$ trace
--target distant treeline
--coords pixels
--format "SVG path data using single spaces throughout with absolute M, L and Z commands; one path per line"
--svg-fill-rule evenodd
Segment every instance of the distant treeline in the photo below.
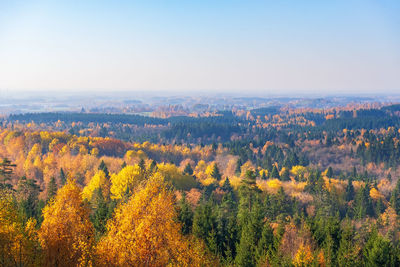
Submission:
M 164 125 L 168 124 L 168 120 L 164 119 L 131 114 L 115 114 L 93 113 L 71 113 L 67 112 L 59 113 L 52 113 L 37 113 L 15 114 L 10 115 L 8 118 L 11 121 L 17 121 L 27 123 L 32 121 L 39 124 L 44 123 L 53 123 L 59 120 L 66 123 L 78 122 L 87 123 L 116 123 L 131 124 L 141 126 L 145 124 L 151 124 Z

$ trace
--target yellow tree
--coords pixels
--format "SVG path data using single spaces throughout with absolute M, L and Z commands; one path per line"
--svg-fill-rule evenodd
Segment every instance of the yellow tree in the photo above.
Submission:
M 32 219 L 27 221 L 25 230 L 17 215 L 17 211 L 13 203 L 11 196 L 3 191 L 0 191 L 0 266 L 40 266 L 40 260 L 39 245 L 37 242 L 35 227 L 36 221 Z
M 174 196 L 172 192 L 168 190 L 164 182 L 164 178 L 158 173 L 149 178 L 145 185 L 138 188 L 126 204 L 121 205 L 116 211 L 113 219 L 110 220 L 107 226 L 107 233 L 99 242 L 97 248 L 97 259 L 99 265 L 110 266 L 165 266 L 170 264 L 184 266 L 195 266 L 200 265 L 201 261 L 207 262 L 207 258 L 202 255 L 199 248 L 194 242 L 190 242 L 183 237 L 181 233 L 181 225 L 175 221 L 176 216 L 174 206 Z
M 167 181 L 171 182 L 177 189 L 184 190 L 189 190 L 194 187 L 196 187 L 197 183 L 193 177 L 194 176 L 183 174 L 181 172 L 176 165 L 168 163 L 157 164 L 157 171 L 162 174 L 162 175 L 165 179 Z
M 66 185 L 59 190 L 54 200 L 47 205 L 43 211 L 43 223 L 38 233 L 40 242 L 44 253 L 44 261 L 47 266 L 68 266 L 87 265 L 91 263 L 91 252 L 94 242 L 93 236 L 94 232 L 93 226 L 89 219 L 89 207 L 83 203 L 81 196 L 81 191 L 74 181 L 69 181 Z
M 22 228 L 19 222 L 18 223 L 17 213 L 12 203 L 11 197 L 6 195 L 0 197 L 0 266 L 12 266 L 13 264 L 17 265 L 18 253 L 20 246 L 20 242 L 22 238 Z M 5 192 L 0 192 L 2 194 Z
M 103 193 L 104 197 L 108 197 L 109 196 L 110 184 L 109 180 L 107 179 L 106 175 L 103 170 L 98 170 L 94 176 L 91 179 L 87 186 L 85 186 L 82 192 L 82 195 L 84 199 L 91 200 L 93 194 L 96 189 L 101 188 Z
M 116 199 L 120 199 L 123 198 L 125 193 L 129 190 L 129 191 L 133 190 L 134 187 L 138 185 L 140 181 L 144 178 L 141 170 L 139 166 L 138 165 L 134 165 L 134 166 L 129 165 L 124 168 L 117 174 L 115 174 L 111 175 L 111 189 L 112 197 Z
M 313 254 L 309 245 L 305 245 L 301 244 L 297 252 L 293 261 L 294 266 L 299 267 L 303 267 L 310 266 L 314 259 Z

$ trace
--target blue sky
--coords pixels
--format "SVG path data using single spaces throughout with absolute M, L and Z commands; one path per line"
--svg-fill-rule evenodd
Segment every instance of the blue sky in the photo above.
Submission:
M 234 0 L 204 1 L 0 1 L 0 90 L 109 90 L 194 92 L 199 91 L 244 92 L 261 94 L 330 93 L 400 93 L 400 1 L 371 0 L 305 1 L 238 1 Z

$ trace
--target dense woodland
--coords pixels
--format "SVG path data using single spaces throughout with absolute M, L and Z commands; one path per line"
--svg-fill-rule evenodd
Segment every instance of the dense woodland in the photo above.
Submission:
M 400 116 L 400 105 L 367 104 L 325 109 L 295 109 L 288 107 L 273 107 L 250 110 L 233 110 L 179 117 L 157 118 L 123 114 L 47 113 L 12 115 L 3 119 L 0 136 L 0 266 L 304 266 L 400 266 L 400 260 Z

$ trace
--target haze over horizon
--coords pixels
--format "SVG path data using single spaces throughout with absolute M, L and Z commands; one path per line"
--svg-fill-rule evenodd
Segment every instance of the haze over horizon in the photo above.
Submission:
M 92 92 L 100 91 L 175 92 L 209 92 L 282 95 L 294 93 L 305 94 L 392 94 L 400 92 L 400 1 L 337 1 L 331 3 L 315 1 L 282 1 L 278 3 L 259 1 L 222 1 L 192 2 L 168 1 L 120 1 L 111 3 L 104 1 L 28 1 L 0 2 L 0 90 L 9 92 L 32 91 L 45 91 L 62 92 L 70 90 Z

